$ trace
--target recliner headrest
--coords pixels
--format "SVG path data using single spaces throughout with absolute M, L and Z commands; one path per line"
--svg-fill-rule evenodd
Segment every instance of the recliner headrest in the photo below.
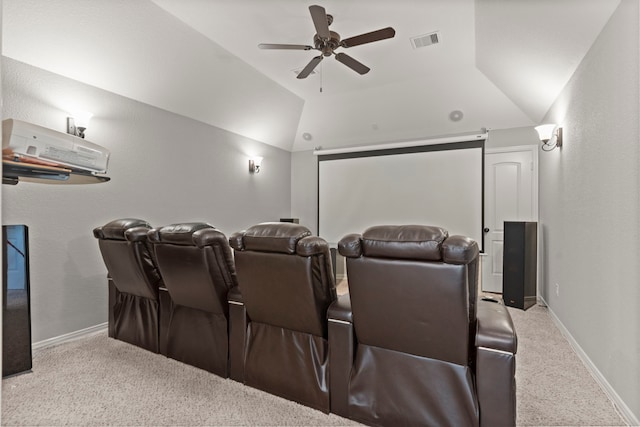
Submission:
M 356 234 L 351 234 L 342 238 L 338 245 L 339 251 L 343 256 L 352 257 L 359 257 L 363 255 L 369 257 L 409 259 L 431 261 L 442 261 L 453 264 L 467 264 L 478 256 L 479 250 L 476 242 L 468 237 L 460 236 L 449 236 L 447 231 L 439 227 L 415 225 L 402 225 L 398 226 L 376 226 L 368 228 L 362 235 Z
M 441 245 L 448 236 L 448 232 L 439 227 L 412 225 L 402 225 L 400 226 L 376 226 L 368 228 L 363 234 L 362 239 L 362 248 L 364 256 L 377 257 L 406 258 L 438 261 L 442 259 L 441 252 Z
M 476 241 L 466 236 L 454 235 L 446 239 L 442 246 L 443 257 L 443 261 L 450 264 L 468 264 L 479 256 L 479 249 Z
M 295 254 L 298 249 L 298 243 L 303 239 L 311 236 L 310 230 L 303 226 L 292 223 L 283 223 L 269 222 L 252 226 L 246 230 L 234 233 L 229 240 L 230 245 L 236 250 L 242 251 L 247 250 Z M 306 255 L 311 254 L 308 252 L 319 253 L 313 247 L 319 243 L 316 239 L 307 239 L 302 243 L 301 250 Z
M 202 247 L 211 245 L 223 239 L 226 245 L 226 236 L 210 224 L 201 222 L 195 222 L 193 223 L 188 223 L 174 224 L 150 230 L 148 233 L 149 240 L 154 243 L 167 243 L 186 246 L 193 246 Z
M 139 236 L 140 232 L 126 233 L 133 228 L 142 227 L 146 229 L 151 229 L 151 225 L 144 220 L 132 218 L 125 218 L 111 221 L 103 226 L 93 229 L 94 237 L 99 239 L 122 240 L 127 240 L 134 241 L 139 240 Z M 145 234 L 143 239 L 146 239 L 146 230 L 141 234 Z M 131 235 L 128 238 L 127 234 Z

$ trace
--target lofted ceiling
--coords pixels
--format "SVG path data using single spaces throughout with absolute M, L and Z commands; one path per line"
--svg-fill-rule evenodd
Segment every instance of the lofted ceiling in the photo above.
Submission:
M 535 125 L 540 122 L 616 8 L 620 0 L 324 0 L 304 2 L 294 0 L 91 0 L 3 0 L 3 55 L 291 151 L 380 143 L 496 129 Z M 335 18 L 330 28 L 345 38 L 390 26 L 397 30 L 394 38 L 341 50 L 372 69 L 363 76 L 331 58 L 326 58 L 306 80 L 296 79 L 296 75 L 318 51 L 259 50 L 258 43 L 313 44 L 314 26 L 307 6 L 319 3 Z M 436 32 L 440 43 L 414 50 L 410 38 Z

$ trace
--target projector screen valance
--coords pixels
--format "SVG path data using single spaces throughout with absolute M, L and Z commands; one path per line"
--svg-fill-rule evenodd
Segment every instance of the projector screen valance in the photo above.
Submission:
M 450 235 L 459 234 L 474 238 L 482 250 L 483 244 L 483 216 L 484 140 L 469 137 L 469 141 L 429 144 L 395 148 L 326 154 L 318 154 L 318 233 L 333 246 L 348 233 L 361 233 L 367 228 L 374 225 L 418 224 L 444 227 Z

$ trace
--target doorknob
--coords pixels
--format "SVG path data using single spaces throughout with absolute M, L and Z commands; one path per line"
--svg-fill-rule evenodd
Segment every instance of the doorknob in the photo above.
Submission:
M 487 233 L 491 230 L 490 229 L 486 227 L 482 230 L 486 233 Z

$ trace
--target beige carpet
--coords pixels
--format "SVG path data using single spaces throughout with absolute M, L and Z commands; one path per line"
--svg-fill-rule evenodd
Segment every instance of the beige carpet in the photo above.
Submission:
M 98 426 L 107 425 L 130 426 L 259 426 L 328 426 L 357 424 L 333 415 L 328 415 L 219 377 L 107 337 L 103 332 L 80 340 L 35 352 L 33 372 L 2 380 L 2 425 L 55 426 Z M 536 306 L 526 311 L 510 309 L 520 338 L 517 360 L 518 402 L 518 426 L 621 426 L 625 424 L 552 322 L 545 308 Z
M 2 425 L 25 425 L 52 426 L 56 425 L 87 426 L 113 425 L 118 426 L 198 426 L 215 425 L 244 426 L 267 425 L 297 426 L 304 425 L 346 425 L 348 421 L 334 415 L 329 415 L 259 391 L 230 380 L 221 378 L 201 370 L 107 337 L 105 332 L 87 338 L 38 352 L 34 359 L 33 373 L 21 375 L 3 380 L 2 395 Z
M 518 425 L 527 426 L 623 426 L 627 425 L 561 333 L 553 322 L 546 308 L 536 305 L 526 311 L 510 308 L 509 310 L 515 325 L 518 338 L 518 351 L 516 359 L 517 403 Z

